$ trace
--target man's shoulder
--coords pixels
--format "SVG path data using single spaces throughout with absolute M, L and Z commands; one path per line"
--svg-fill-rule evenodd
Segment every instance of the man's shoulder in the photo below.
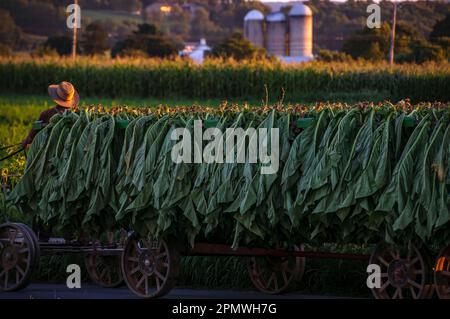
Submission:
M 42 112 L 41 113 L 39 119 L 44 122 L 47 123 L 53 115 L 54 115 L 59 112 L 56 105 L 55 107 L 48 109 Z

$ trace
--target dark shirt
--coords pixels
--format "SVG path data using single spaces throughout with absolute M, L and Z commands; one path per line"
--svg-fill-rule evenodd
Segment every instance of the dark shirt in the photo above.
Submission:
M 56 114 L 62 114 L 67 108 L 58 105 L 50 109 L 46 110 L 41 113 L 39 117 L 39 121 L 41 121 L 45 124 L 48 124 L 52 116 Z M 32 129 L 22 143 L 24 147 L 27 145 L 31 144 L 34 138 L 38 131 L 34 129 Z

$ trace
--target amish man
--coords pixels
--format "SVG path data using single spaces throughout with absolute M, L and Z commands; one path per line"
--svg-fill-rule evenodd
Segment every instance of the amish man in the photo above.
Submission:
M 72 84 L 68 82 L 63 81 L 62 83 L 50 85 L 48 88 L 48 92 L 50 96 L 57 105 L 54 107 L 44 111 L 40 114 L 39 121 L 43 121 L 43 124 L 48 124 L 52 116 L 59 113 L 60 114 L 67 110 L 76 110 L 79 102 L 79 95 Z M 29 144 L 31 144 L 36 134 L 37 134 L 37 130 L 32 129 L 29 133 L 27 137 L 22 141 L 22 145 L 25 149 Z

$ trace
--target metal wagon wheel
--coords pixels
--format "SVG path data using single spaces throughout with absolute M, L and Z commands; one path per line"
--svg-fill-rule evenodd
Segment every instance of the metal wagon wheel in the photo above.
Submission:
M 305 267 L 305 257 L 274 257 L 253 257 L 249 259 L 248 268 L 250 278 L 256 288 L 262 292 L 269 294 L 277 294 L 285 292 L 288 289 L 290 284 L 295 280 L 301 280 Z M 294 246 L 294 251 L 303 251 L 304 249 L 303 245 L 299 246 Z
M 427 257 L 423 250 L 419 250 L 415 245 L 410 244 L 405 247 L 397 247 L 389 244 L 381 243 L 376 246 L 370 258 L 369 264 L 375 264 L 379 265 L 381 270 L 380 277 L 381 284 L 379 288 L 373 288 L 372 291 L 376 299 L 426 299 L 431 298 L 433 291 L 433 287 L 430 283 L 430 271 L 429 262 Z
M 92 281 L 96 284 L 103 287 L 110 288 L 114 288 L 118 287 L 123 284 L 123 278 L 121 268 L 121 259 L 120 255 L 102 255 L 96 252 L 91 252 L 93 253 L 88 253 L 85 257 L 85 263 L 88 274 Z
M 437 294 L 440 299 L 450 299 L 450 245 L 441 251 L 436 261 L 435 265 L 434 280 Z
M 0 225 L 0 291 L 14 291 L 19 290 L 28 285 L 39 256 L 39 248 L 34 240 L 35 236 L 30 229 L 22 224 L 8 223 Z
M 154 241 L 149 241 L 132 234 L 128 239 L 124 248 L 122 259 L 122 270 L 124 279 L 128 287 L 137 295 L 146 298 L 154 298 L 163 296 L 173 288 L 180 268 L 180 258 L 178 252 L 164 240 Z

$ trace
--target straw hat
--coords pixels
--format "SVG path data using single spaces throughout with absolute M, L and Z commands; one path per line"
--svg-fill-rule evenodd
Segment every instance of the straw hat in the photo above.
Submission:
M 63 81 L 59 84 L 53 84 L 48 87 L 48 91 L 50 96 L 58 105 L 69 108 L 76 108 L 78 104 L 79 100 L 79 96 L 73 85 L 71 83 Z

